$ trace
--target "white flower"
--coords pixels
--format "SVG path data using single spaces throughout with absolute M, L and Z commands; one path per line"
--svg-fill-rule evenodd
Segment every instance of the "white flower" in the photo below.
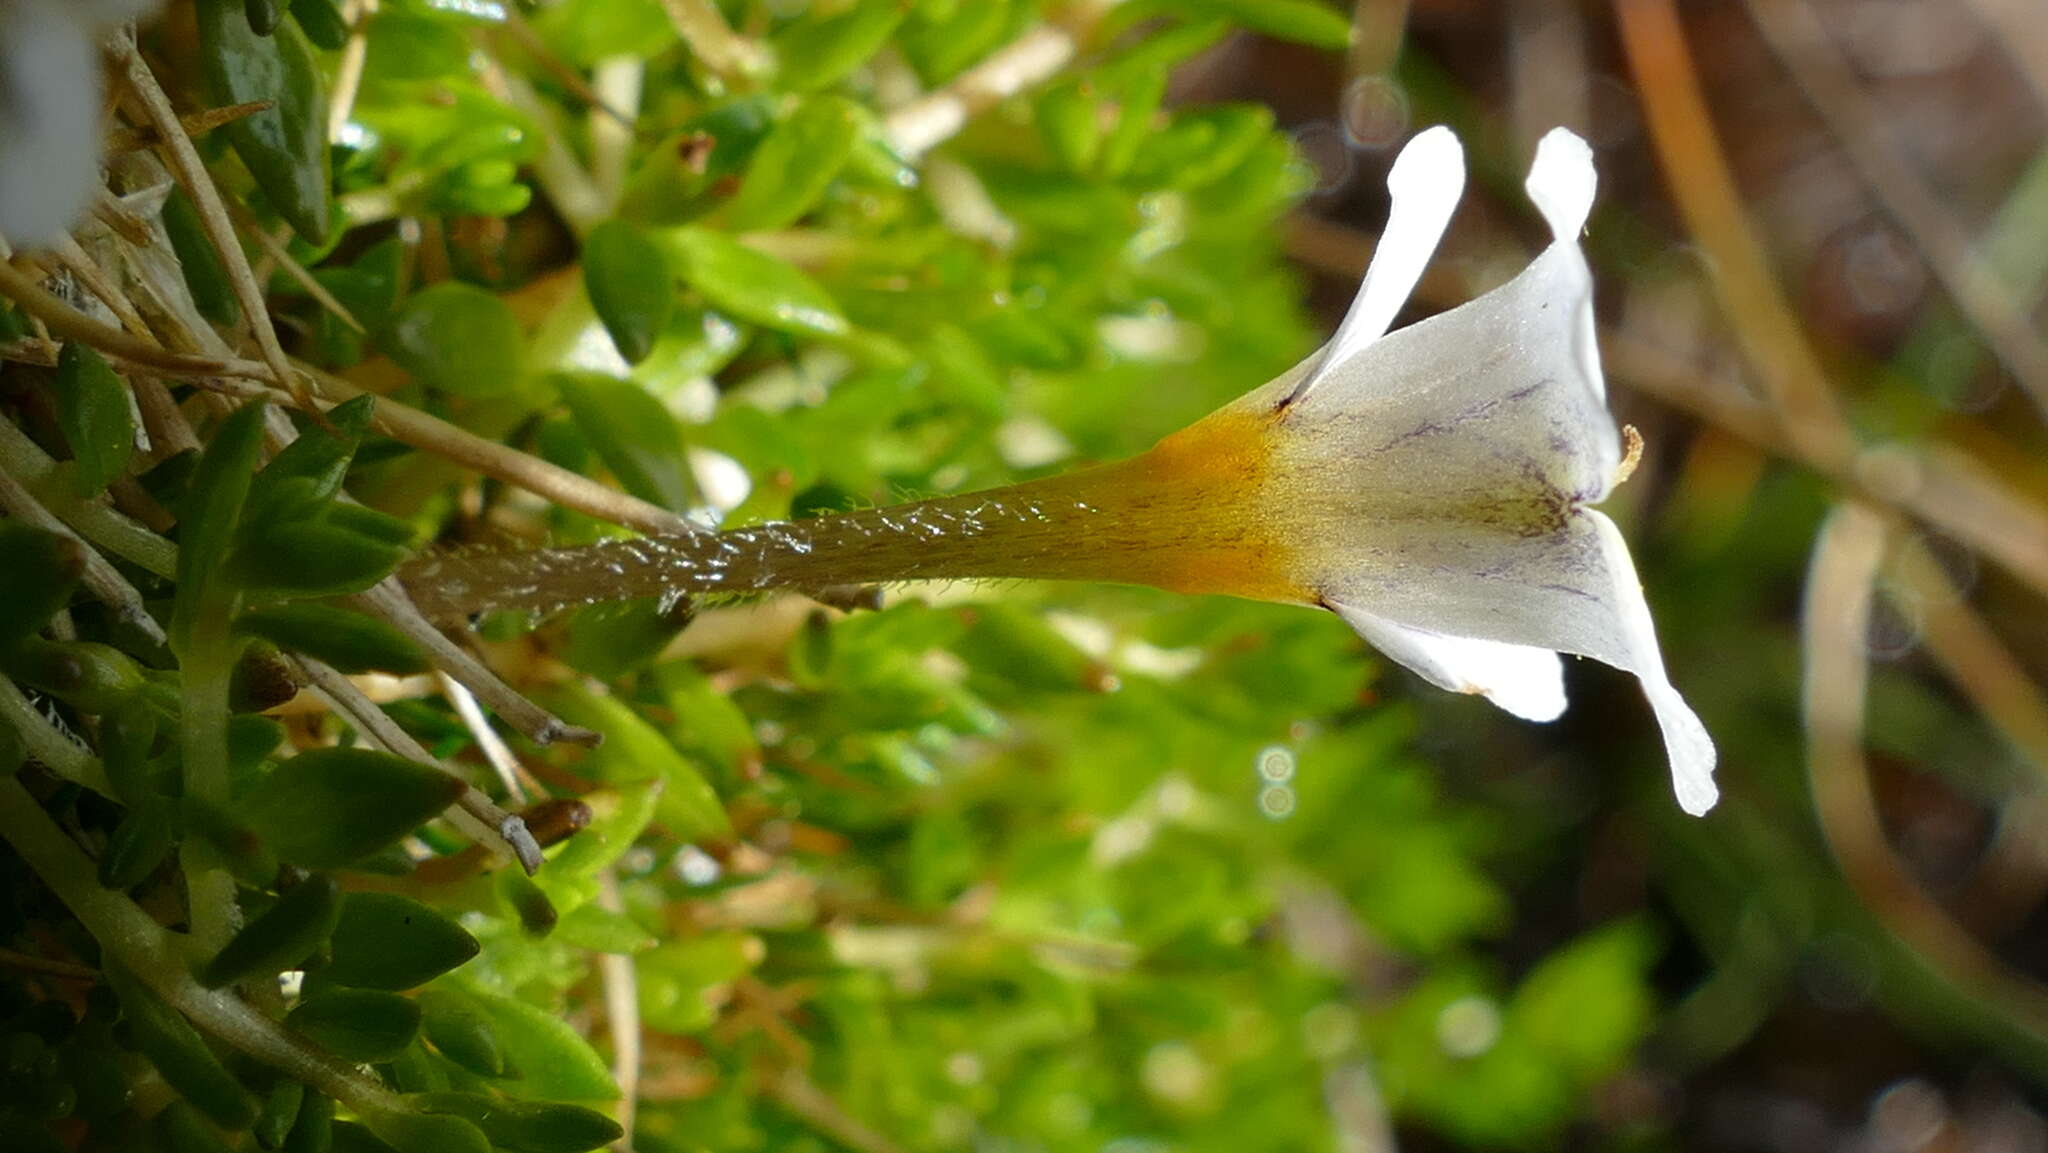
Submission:
M 1550 225 L 1555 240 L 1515 280 L 1460 307 L 1391 333 L 1386 331 L 1430 259 L 1463 189 L 1464 171 L 1460 143 L 1438 127 L 1412 139 L 1389 174 L 1392 208 L 1382 243 L 1340 331 L 1316 357 L 1225 411 L 1264 412 L 1271 425 L 1267 507 L 1284 520 L 1296 579 L 1383 653 L 1447 690 L 1481 694 L 1516 716 L 1548 722 L 1565 709 L 1560 652 L 1592 657 L 1638 676 L 1662 730 L 1680 806 L 1697 816 L 1716 803 L 1714 744 L 1665 673 L 1648 610 L 1627 548 L 1611 519 L 1588 507 L 1606 498 L 1622 467 L 1622 443 L 1606 405 L 1592 313 L 1590 273 L 1576 242 L 1593 202 L 1596 179 L 1588 146 L 1571 132 L 1555 129 L 1542 141 L 1525 188 Z
M 83 212 L 100 179 L 101 82 L 96 39 L 103 28 L 155 8 L 155 0 L 0 0 L 0 235 L 17 244 L 33 248 L 53 240 Z

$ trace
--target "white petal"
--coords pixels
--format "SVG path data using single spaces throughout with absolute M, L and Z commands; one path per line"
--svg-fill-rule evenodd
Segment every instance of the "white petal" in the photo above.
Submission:
M 1553 721 L 1564 712 L 1567 702 L 1562 679 L 1562 663 L 1555 652 L 1543 649 L 1433 633 L 1402 626 L 1377 615 L 1337 603 L 1333 609 L 1378 651 L 1410 669 L 1431 683 L 1449 691 L 1485 696 L 1500 708 L 1522 719 L 1539 722 Z
M 1370 606 L 1372 613 L 1410 629 L 1584 655 L 1633 673 L 1640 679 L 1663 732 L 1676 792 L 1685 811 L 1699 814 L 1714 804 L 1714 747 L 1704 728 L 1669 681 L 1633 565 L 1616 526 L 1597 511 L 1579 510 L 1553 533 L 1518 535 L 1477 523 L 1444 519 L 1380 524 L 1317 586 L 1326 602 Z
M 1348 359 L 1382 337 L 1408 299 L 1432 257 L 1455 210 L 1464 185 L 1465 169 L 1461 143 L 1447 127 L 1437 126 L 1413 137 L 1395 160 L 1387 179 L 1391 201 L 1388 221 L 1354 301 L 1327 348 L 1316 376 Z M 1313 377 L 1303 390 L 1316 384 Z
M 34 247 L 50 241 L 76 218 L 99 179 L 99 67 L 87 29 L 71 13 L 32 3 L 1 8 L 0 31 L 0 232 L 22 247 Z
M 1575 241 L 1589 216 L 1597 188 L 1597 177 L 1590 148 L 1583 139 L 1566 128 L 1554 128 L 1540 141 L 1536 156 L 1525 183 L 1525 190 L 1549 222 L 1555 238 L 1560 241 Z
M 1607 411 L 1591 324 L 1590 275 L 1574 244 L 1555 244 L 1510 283 L 1458 308 L 1390 333 L 1364 352 L 1326 370 L 1282 414 L 1273 467 L 1295 501 L 1288 515 L 1311 519 L 1319 538 L 1373 537 L 1385 521 L 1445 517 L 1490 519 L 1506 531 L 1541 531 L 1575 505 L 1596 503 L 1607 494 L 1622 454 L 1617 428 Z M 1244 403 L 1257 404 L 1270 394 L 1258 393 Z

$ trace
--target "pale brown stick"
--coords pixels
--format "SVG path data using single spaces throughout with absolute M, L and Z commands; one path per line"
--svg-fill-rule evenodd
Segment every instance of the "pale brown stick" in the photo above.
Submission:
M 1905 158 L 1882 116 L 1871 106 L 1853 69 L 1806 0 L 1744 0 L 1755 23 L 1828 126 L 1863 179 L 1866 189 L 1927 257 L 1929 266 L 1960 310 L 1983 335 L 1998 358 L 2040 407 L 2048 411 L 2048 347 L 2023 308 L 1915 166 Z
M 295 405 L 319 417 L 320 411 L 303 381 L 291 369 L 272 324 L 263 293 L 244 252 L 217 187 L 179 121 L 173 106 L 136 46 L 132 28 L 111 37 L 107 42 L 131 90 L 163 140 L 167 160 L 191 197 L 207 236 L 220 256 L 229 283 L 272 380 L 290 394 Z

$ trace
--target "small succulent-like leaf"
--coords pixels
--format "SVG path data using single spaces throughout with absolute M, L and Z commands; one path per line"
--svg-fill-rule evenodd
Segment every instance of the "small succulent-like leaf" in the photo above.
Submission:
M 610 471 L 630 493 L 680 513 L 694 504 L 696 495 L 677 422 L 663 405 L 639 385 L 595 374 L 560 374 L 552 378 L 586 438 Z
M 335 0 L 291 0 L 290 13 L 314 46 L 327 51 L 337 51 L 344 47 L 349 37 L 349 28 Z
M 0 652 L 11 648 L 40 630 L 53 614 L 68 603 L 87 563 L 84 547 L 74 538 L 51 533 L 10 520 L 0 520 L 0 555 L 7 559 L 0 567 Z
M 201 0 L 196 4 L 201 60 L 214 97 L 221 105 L 267 100 L 273 107 L 232 121 L 222 129 L 273 206 L 308 244 L 324 244 L 330 228 L 330 166 L 326 134 L 327 103 L 322 72 L 308 42 L 295 23 L 279 24 L 271 35 L 257 34 L 237 0 Z
M 517 320 L 505 302 L 484 290 L 457 281 L 436 284 L 411 296 L 398 309 L 383 341 L 388 353 L 424 385 L 451 394 L 476 397 L 504 395 L 518 388 L 523 362 L 523 337 Z
M 333 1099 L 310 1090 L 305 1095 L 291 1129 L 283 1144 L 283 1153 L 329 1153 L 334 1148 L 335 1106 Z
M 257 1103 L 220 1061 L 181 1014 L 160 999 L 131 974 L 117 966 L 109 966 L 107 976 L 121 1003 L 135 1047 L 151 1060 L 167 1084 L 212 1121 L 233 1131 L 248 1127 L 257 1115 Z
M 818 91 L 834 84 L 871 59 L 905 16 L 909 7 L 894 0 L 866 0 L 827 17 L 802 19 L 779 31 L 773 40 L 779 78 L 786 87 L 799 91 Z
M 734 232 L 763 231 L 787 227 L 812 209 L 847 161 L 859 133 L 859 118 L 853 104 L 835 97 L 819 97 L 806 100 L 786 119 L 776 126 L 754 151 L 739 190 L 716 217 L 721 225 Z
M 152 873 L 168 854 L 176 839 L 175 811 L 169 801 L 148 796 L 130 807 L 110 834 L 98 865 L 99 882 L 106 888 L 124 891 L 138 884 Z
M 623 358 L 634 366 L 645 360 L 667 326 L 674 309 L 676 290 L 662 251 L 632 223 L 614 219 L 598 225 L 585 239 L 582 261 L 584 283 L 593 308 Z
M 54 397 L 58 421 L 76 464 L 70 475 L 80 496 L 94 496 L 125 472 L 135 443 L 135 426 L 128 385 L 99 354 L 81 341 L 67 341 L 59 357 L 55 380 Z
M 342 902 L 339 920 L 331 939 L 332 957 L 318 975 L 319 982 L 394 991 L 413 988 L 465 963 L 479 951 L 478 943 L 466 930 L 430 906 L 400 894 L 373 892 L 349 893 Z
M 809 336 L 843 336 L 851 329 L 833 298 L 809 276 L 785 261 L 754 249 L 724 233 L 702 228 L 688 227 L 664 231 L 656 238 L 673 260 L 678 274 L 716 307 L 732 315 L 776 330 Z
M 261 1148 L 273 1150 L 282 1148 L 295 1126 L 308 1091 L 303 1083 L 289 1078 L 279 1078 L 265 1095 L 256 1120 L 252 1128 L 252 1135 Z
M 407 1102 L 423 1112 L 460 1116 L 475 1124 L 496 1148 L 512 1153 L 582 1153 L 608 1145 L 623 1136 L 623 1129 L 611 1118 L 588 1108 L 571 1104 L 509 1100 L 481 1093 L 446 1092 L 414 1095 Z
M 426 1039 L 440 1055 L 478 1076 L 495 1079 L 509 1075 L 512 1070 L 487 1016 L 461 995 L 437 989 L 423 991 L 417 998 L 422 1008 L 422 1031 Z
M 344 1059 L 369 1062 L 389 1060 L 405 1050 L 419 1029 L 420 1009 L 412 999 L 377 990 L 335 989 L 308 994 L 286 1015 L 285 1025 Z
M 160 215 L 193 302 L 207 320 L 222 326 L 233 326 L 241 320 L 239 304 L 218 253 L 207 234 L 190 196 L 180 187 L 173 187 L 162 208 Z
M 214 989 L 251 977 L 270 976 L 294 966 L 318 949 L 332 934 L 341 911 L 341 892 L 332 877 L 317 873 L 290 889 L 275 905 L 242 927 L 199 972 L 200 983 Z
M 464 790 L 460 780 L 431 767 L 389 754 L 361 748 L 325 748 L 305 751 L 282 762 L 240 801 L 238 808 L 255 831 L 283 860 L 313 868 L 340 867 L 393 843 L 447 807 Z
M 223 421 L 192 471 L 179 512 L 178 588 L 171 628 L 172 645 L 181 650 L 189 644 L 194 623 L 207 604 L 231 594 L 224 584 L 223 570 L 248 493 L 262 441 L 264 406 L 258 402 L 243 405 Z
M 577 1031 L 558 1016 L 530 1003 L 484 991 L 464 982 L 454 988 L 486 1018 L 516 1077 L 503 1084 L 506 1091 L 528 1099 L 583 1101 L 615 1099 L 619 1093 L 606 1062 Z
M 491 1153 L 491 1144 L 482 1131 L 469 1119 L 450 1114 L 418 1112 L 409 1109 L 363 1110 L 364 1121 L 374 1133 L 398 1153 Z
M 345 673 L 384 672 L 403 676 L 429 671 L 432 666 L 417 645 L 392 626 L 365 614 L 327 604 L 294 602 L 265 606 L 244 612 L 234 621 L 237 633 L 259 636 L 283 648 L 311 656 Z
M 605 735 L 605 742 L 587 756 L 583 764 L 600 779 L 612 784 L 630 784 L 654 779 L 663 782 L 656 816 L 674 835 L 690 841 L 730 835 L 731 823 L 716 792 L 703 775 L 657 730 L 620 699 L 570 688 L 555 700 L 558 713 Z

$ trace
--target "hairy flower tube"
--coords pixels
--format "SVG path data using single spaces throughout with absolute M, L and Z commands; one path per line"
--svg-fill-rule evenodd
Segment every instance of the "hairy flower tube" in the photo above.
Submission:
M 490 607 L 544 611 L 606 599 L 924 579 L 1026 578 L 1110 581 L 1324 607 L 1338 613 L 1378 650 L 1442 688 L 1483 695 L 1523 719 L 1554 720 L 1566 707 L 1560 653 L 1588 656 L 1638 676 L 1662 730 L 1680 806 L 1697 816 L 1715 804 L 1713 742 L 1667 677 L 1633 563 L 1615 525 L 1594 506 L 1626 472 L 1622 440 L 1607 409 L 1592 314 L 1590 273 L 1576 242 L 1592 205 L 1597 180 L 1586 143 L 1560 129 L 1543 139 L 1525 188 L 1550 225 L 1554 242 L 1512 281 L 1458 308 L 1388 333 L 1448 225 L 1465 180 L 1461 146 L 1447 128 L 1420 133 L 1401 152 L 1388 179 L 1393 203 L 1383 242 L 1336 337 L 1296 368 L 1129 460 L 985 492 L 715 533 L 612 541 L 576 549 L 456 553 L 417 561 L 404 575 L 424 610 L 445 620 Z

